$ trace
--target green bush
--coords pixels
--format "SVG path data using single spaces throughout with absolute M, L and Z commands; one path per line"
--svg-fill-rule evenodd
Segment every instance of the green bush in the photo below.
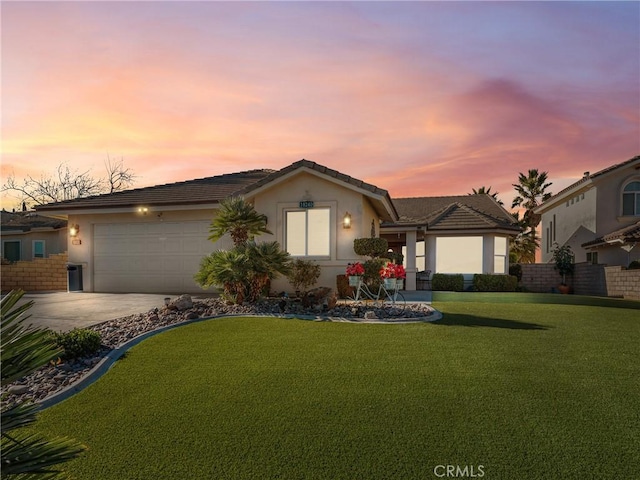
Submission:
M 363 278 L 363 280 L 368 286 L 373 288 L 377 290 L 382 282 L 380 274 L 380 271 L 387 262 L 387 260 L 382 258 L 374 258 L 364 262 L 363 264 L 365 271 Z
M 99 333 L 95 331 L 87 329 L 76 329 L 63 333 L 53 333 L 56 344 L 65 351 L 62 356 L 63 359 L 72 359 L 81 357 L 95 353 L 100 349 L 101 343 L 101 337 Z
M 522 278 L 522 265 L 518 263 L 514 263 L 516 264 L 510 264 L 509 269 L 509 275 L 514 276 L 516 277 L 518 282 L 520 282 Z
M 516 276 L 508 275 L 484 274 L 475 274 L 473 280 L 473 286 L 475 291 L 482 292 L 512 292 L 516 291 L 518 280 Z
M 628 267 L 629 270 L 636 269 L 640 269 L 640 261 L 636 260 L 635 260 L 631 262 Z
M 354 240 L 354 252 L 358 255 L 371 257 L 373 258 L 382 256 L 386 254 L 388 249 L 388 243 L 386 239 L 382 238 L 359 238 Z
M 431 281 L 432 289 L 434 291 L 451 291 L 462 292 L 464 289 L 464 278 L 462 274 L 443 274 L 435 273 Z
M 314 261 L 300 259 L 296 259 L 291 262 L 291 268 L 287 275 L 288 279 L 295 291 L 300 291 L 303 293 L 307 291 L 311 286 L 315 285 L 319 278 L 321 273 L 321 267 Z

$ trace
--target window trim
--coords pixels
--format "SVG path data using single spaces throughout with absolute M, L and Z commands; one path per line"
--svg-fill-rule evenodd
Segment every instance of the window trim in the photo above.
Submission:
M 309 209 L 300 208 L 298 203 L 283 203 L 279 205 L 279 210 L 281 218 L 282 229 L 281 234 L 283 249 L 288 252 L 287 239 L 287 212 L 315 210 L 325 209 L 329 211 L 329 253 L 326 255 L 290 255 L 294 258 L 322 260 L 331 260 L 335 258 L 336 250 L 336 237 L 337 233 L 336 220 L 336 202 L 320 202 L 316 201 L 313 208 Z
M 635 183 L 640 183 L 640 179 L 636 178 L 631 178 L 624 182 L 620 191 L 620 212 L 623 217 L 640 217 L 640 189 L 636 189 L 626 192 L 626 188 Z M 633 214 L 625 213 L 624 206 L 624 201 L 625 195 L 633 195 Z
M 32 259 L 41 258 L 46 258 L 46 241 L 44 240 L 32 240 Z M 42 256 L 36 256 L 36 243 L 41 243 L 42 245 Z

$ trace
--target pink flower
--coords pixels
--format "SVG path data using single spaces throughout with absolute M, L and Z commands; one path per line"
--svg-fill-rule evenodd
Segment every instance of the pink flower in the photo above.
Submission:
M 406 272 L 404 268 L 401 264 L 396 264 L 389 262 L 380 271 L 380 276 L 383 278 L 393 278 L 406 279 Z
M 363 266 L 361 263 L 357 262 L 353 264 L 348 264 L 346 270 L 346 275 L 349 276 L 359 276 L 363 275 L 365 271 Z

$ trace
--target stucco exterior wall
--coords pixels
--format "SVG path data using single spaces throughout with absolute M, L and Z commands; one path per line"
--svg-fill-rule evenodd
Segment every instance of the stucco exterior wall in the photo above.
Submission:
M 28 261 L 33 260 L 33 242 L 37 240 L 43 240 L 45 243 L 45 259 L 51 255 L 63 253 L 67 250 L 67 228 L 63 228 L 56 230 L 34 230 L 22 233 L 3 233 L 1 237 L 2 250 L 4 247 L 4 241 L 19 241 L 21 244 L 21 260 Z M 4 249 L 2 253 L 4 256 Z
M 596 212 L 597 188 L 580 191 L 568 199 L 560 203 L 542 215 L 541 224 L 541 235 L 542 263 L 551 261 L 554 242 L 560 245 L 569 244 L 576 255 L 576 262 L 586 261 L 586 252 L 582 249 L 581 245 L 596 238 Z
M 336 288 L 336 276 L 344 273 L 346 264 L 360 260 L 353 250 L 353 239 L 364 237 L 370 237 L 372 220 L 378 236 L 379 232 L 379 222 L 378 217 L 368 200 L 358 192 L 306 172 L 303 172 L 284 180 L 270 188 L 258 193 L 252 197 L 256 210 L 268 216 L 268 226 L 275 238 L 285 250 L 285 212 L 289 209 L 299 209 L 299 201 L 314 201 L 314 207 L 329 207 L 331 211 L 331 244 L 329 257 L 303 257 L 315 261 L 322 266 L 322 273 L 317 285 Z M 272 284 L 272 291 L 290 291 L 290 286 L 287 278 L 278 278 Z M 351 228 L 343 229 L 343 217 L 348 212 L 351 216 Z
M 632 181 L 640 181 L 640 174 L 635 163 L 595 178 L 559 201 L 548 205 L 541 219 L 541 259 L 543 263 L 551 261 L 554 241 L 560 245 L 569 244 L 574 252 L 576 262 L 585 262 L 587 252 L 581 245 L 638 221 L 640 216 L 622 216 L 622 191 L 625 185 Z M 628 253 L 618 246 L 605 246 L 597 249 L 599 263 L 611 265 L 627 265 L 631 259 Z M 550 235 L 546 235 L 549 229 Z

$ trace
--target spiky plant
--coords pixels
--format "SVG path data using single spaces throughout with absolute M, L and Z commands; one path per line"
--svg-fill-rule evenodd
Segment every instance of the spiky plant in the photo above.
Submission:
M 1 426 L 2 445 L 1 460 L 1 471 L 3 478 L 25 478 L 44 479 L 65 478 L 56 466 L 78 456 L 84 451 L 85 447 L 73 440 L 63 438 L 47 439 L 38 435 L 25 433 L 21 428 L 36 422 L 38 406 L 30 402 L 12 403 L 8 401 L 8 392 L 2 397 Z M 0 323 L 1 353 L 1 385 L 5 386 L 28 375 L 59 356 L 62 352 L 56 345 L 48 330 L 23 325 L 28 316 L 24 314 L 34 305 L 32 301 L 16 307 L 16 305 L 25 292 L 13 290 L 0 301 L 1 318 Z

